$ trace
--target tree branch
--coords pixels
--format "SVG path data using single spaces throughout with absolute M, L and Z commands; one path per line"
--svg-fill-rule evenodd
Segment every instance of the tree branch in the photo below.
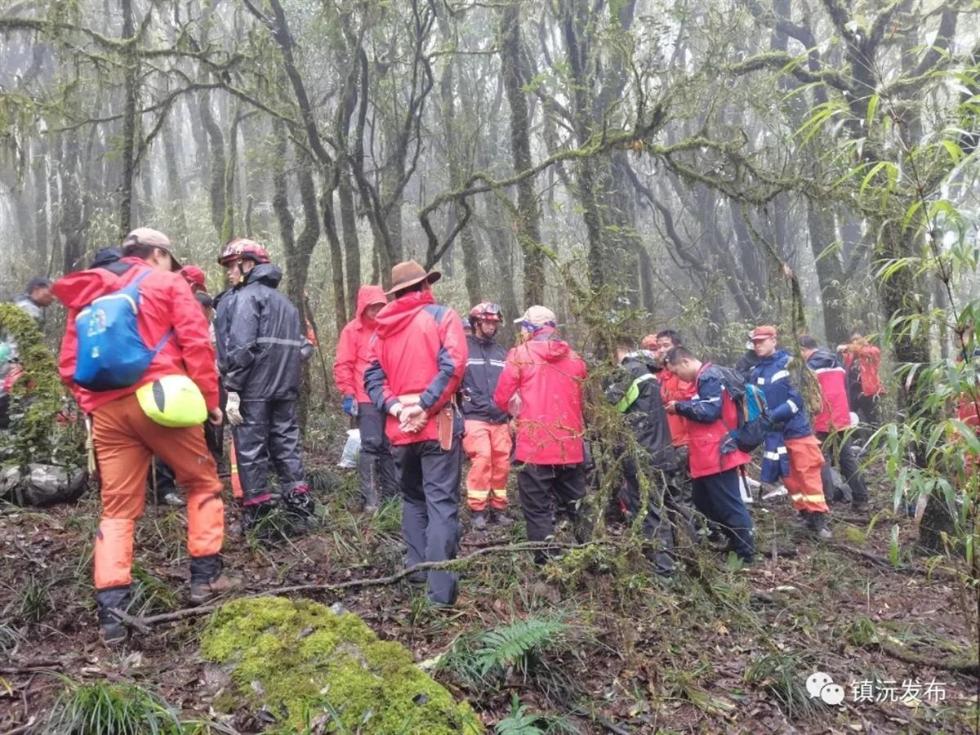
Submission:
M 540 542 L 525 542 L 506 545 L 489 546 L 478 549 L 465 556 L 450 560 L 420 563 L 383 577 L 359 579 L 338 583 L 297 585 L 270 589 L 229 599 L 253 598 L 263 596 L 291 594 L 301 592 L 335 592 L 347 589 L 390 585 L 418 571 L 452 569 L 483 556 L 500 553 L 511 553 L 540 550 L 579 549 L 597 545 L 606 545 L 610 542 L 593 541 L 585 544 L 576 544 L 544 541 Z M 209 614 L 229 600 L 145 617 L 132 616 L 117 609 L 110 610 L 120 621 L 144 633 L 149 633 L 151 626 Z

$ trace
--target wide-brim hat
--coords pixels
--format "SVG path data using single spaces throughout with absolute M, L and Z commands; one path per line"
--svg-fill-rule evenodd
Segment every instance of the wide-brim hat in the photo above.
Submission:
M 171 270 L 175 272 L 180 270 L 182 266 L 175 254 L 170 240 L 165 234 L 157 230 L 146 227 L 141 227 L 133 230 L 127 235 L 123 242 L 123 249 L 130 245 L 142 245 L 155 247 L 168 253 L 171 259 Z
M 417 262 L 413 260 L 398 263 L 392 268 L 391 277 L 391 288 L 386 291 L 386 295 L 391 295 L 424 281 L 431 284 L 439 280 L 442 274 L 438 271 L 427 271 Z

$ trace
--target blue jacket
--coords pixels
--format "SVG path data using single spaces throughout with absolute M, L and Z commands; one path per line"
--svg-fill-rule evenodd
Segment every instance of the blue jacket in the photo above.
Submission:
M 792 357 L 785 351 L 779 350 L 772 355 L 762 359 L 753 367 L 750 376 L 750 382 L 758 386 L 764 392 L 767 402 L 770 419 L 780 428 L 776 433 L 781 435 L 783 440 L 806 437 L 813 434 L 807 413 L 804 399 L 790 380 L 789 364 Z
M 460 388 L 461 398 L 460 407 L 465 419 L 481 421 L 496 424 L 504 424 L 510 417 L 493 403 L 493 396 L 507 357 L 507 349 L 492 340 L 488 341 L 480 339 L 474 335 L 467 335 L 468 355 L 467 366 Z

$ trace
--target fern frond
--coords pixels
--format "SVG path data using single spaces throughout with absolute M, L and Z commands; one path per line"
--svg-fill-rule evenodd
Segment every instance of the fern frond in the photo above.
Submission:
M 494 669 L 516 666 L 525 671 L 528 657 L 553 643 L 564 634 L 569 626 L 558 618 L 530 618 L 514 622 L 488 631 L 478 638 L 479 648 L 476 652 L 477 660 L 484 676 Z

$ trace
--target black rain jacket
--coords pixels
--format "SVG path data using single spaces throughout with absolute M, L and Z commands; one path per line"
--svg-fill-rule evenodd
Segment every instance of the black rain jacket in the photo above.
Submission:
M 217 331 L 218 342 L 224 346 L 219 351 L 224 388 L 230 392 L 237 392 L 243 400 L 292 400 L 297 398 L 301 374 L 302 353 L 307 343 L 304 337 L 298 311 L 288 298 L 276 289 L 282 277 L 282 270 L 270 264 L 260 264 L 250 271 L 241 285 L 219 300 L 218 311 L 222 319 Z

